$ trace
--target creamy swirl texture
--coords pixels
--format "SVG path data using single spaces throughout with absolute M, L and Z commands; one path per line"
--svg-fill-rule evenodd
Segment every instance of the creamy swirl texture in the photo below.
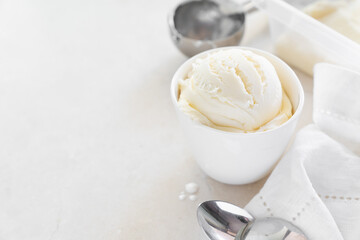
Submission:
M 248 132 L 263 131 L 277 127 L 287 121 L 292 115 L 292 106 L 286 94 L 283 89 L 279 78 L 273 65 L 264 57 L 247 50 L 237 49 L 226 49 L 211 53 L 203 58 L 196 59 L 192 66 L 191 70 L 185 78 L 179 80 L 179 94 L 178 105 L 183 112 L 188 115 L 194 120 L 210 127 L 226 131 L 235 132 Z

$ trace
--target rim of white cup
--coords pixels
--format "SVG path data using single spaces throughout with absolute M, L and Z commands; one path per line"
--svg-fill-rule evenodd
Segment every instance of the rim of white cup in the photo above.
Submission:
M 218 133 L 233 135 L 256 135 L 267 134 L 278 130 L 294 121 L 298 118 L 302 111 L 304 103 L 304 91 L 300 81 L 298 77 L 290 66 L 278 57 L 273 54 L 269 52 L 254 48 L 249 47 L 233 46 L 228 47 L 222 47 L 205 51 L 198 54 L 190 58 L 183 63 L 181 65 L 174 74 L 172 78 L 170 90 L 171 92 L 171 98 L 175 108 L 189 120 L 194 124 L 201 128 L 205 128 L 209 131 L 212 131 Z M 189 116 L 183 112 L 179 107 L 177 98 L 176 94 L 174 90 L 178 83 L 179 78 L 177 77 L 184 66 L 188 63 L 194 61 L 194 59 L 198 58 L 212 52 L 220 51 L 227 49 L 236 49 L 249 50 L 255 53 L 259 52 L 266 56 L 261 55 L 266 58 L 267 54 L 279 61 L 284 67 L 288 69 L 293 76 L 293 80 L 294 80 L 299 91 L 299 101 L 296 110 L 291 117 L 291 118 L 284 123 L 274 128 L 265 131 L 247 132 L 231 132 L 218 129 L 202 124 L 194 120 Z

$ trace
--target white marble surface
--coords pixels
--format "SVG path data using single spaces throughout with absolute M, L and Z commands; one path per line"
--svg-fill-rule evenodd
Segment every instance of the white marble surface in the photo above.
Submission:
M 195 213 L 196 205 L 201 201 L 211 199 L 222 199 L 244 206 L 259 189 L 265 180 L 245 186 L 228 186 L 209 179 L 199 170 L 188 151 L 170 101 L 169 88 L 172 74 L 185 59 L 173 46 L 168 36 L 166 21 L 167 12 L 176 1 L 65 0 L 59 1 L 35 0 L 0 0 L 0 208 L 0 240 L 39 240 L 158 239 L 199 239 Z M 248 27 L 255 21 L 255 17 L 249 19 L 244 44 L 266 49 L 271 45 L 266 32 L 254 39 L 257 31 Z M 306 103 L 299 127 L 311 121 L 312 85 L 310 78 L 300 76 L 306 92 Z M 197 201 L 178 201 L 178 195 L 191 180 L 200 185 Z

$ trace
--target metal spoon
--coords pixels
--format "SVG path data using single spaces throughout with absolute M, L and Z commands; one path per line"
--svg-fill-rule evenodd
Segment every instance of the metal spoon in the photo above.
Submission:
M 213 0 L 188 0 L 175 7 L 170 13 L 168 17 L 168 23 L 172 39 L 174 43 L 180 51 L 189 57 L 206 50 L 219 47 L 238 45 L 242 38 L 244 30 L 245 20 L 245 12 L 249 12 L 255 9 L 255 8 L 249 0 L 246 4 L 240 5 L 230 0 L 225 1 Z
M 306 240 L 308 239 L 302 231 L 292 224 L 282 219 L 276 218 L 270 218 L 256 219 L 249 213 L 245 210 L 227 202 L 219 201 L 207 201 L 200 204 L 197 211 L 198 223 L 206 234 L 211 240 L 289 240 Z

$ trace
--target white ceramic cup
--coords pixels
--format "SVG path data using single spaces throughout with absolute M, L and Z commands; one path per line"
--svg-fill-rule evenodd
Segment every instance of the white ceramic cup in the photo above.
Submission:
M 300 81 L 292 69 L 284 62 L 277 57 L 267 52 L 256 49 L 244 47 L 225 47 L 211 50 L 201 53 L 191 58 L 181 65 L 174 75 L 171 84 L 171 97 L 181 124 L 193 155 L 198 164 L 205 173 L 212 178 L 218 181 L 229 184 L 244 184 L 256 181 L 268 174 L 284 151 L 295 129 L 297 122 L 302 110 L 304 101 L 304 93 Z M 192 64 L 196 59 L 204 57 L 209 53 L 225 49 L 237 49 L 237 48 L 251 51 L 264 57 L 272 63 L 276 70 L 282 84 L 283 88 L 287 94 L 293 106 L 293 115 L 288 121 L 276 128 L 264 132 L 246 133 L 235 133 L 223 131 L 206 126 L 193 120 L 179 109 L 177 101 L 178 99 L 178 83 L 179 79 L 184 79 L 192 68 Z

